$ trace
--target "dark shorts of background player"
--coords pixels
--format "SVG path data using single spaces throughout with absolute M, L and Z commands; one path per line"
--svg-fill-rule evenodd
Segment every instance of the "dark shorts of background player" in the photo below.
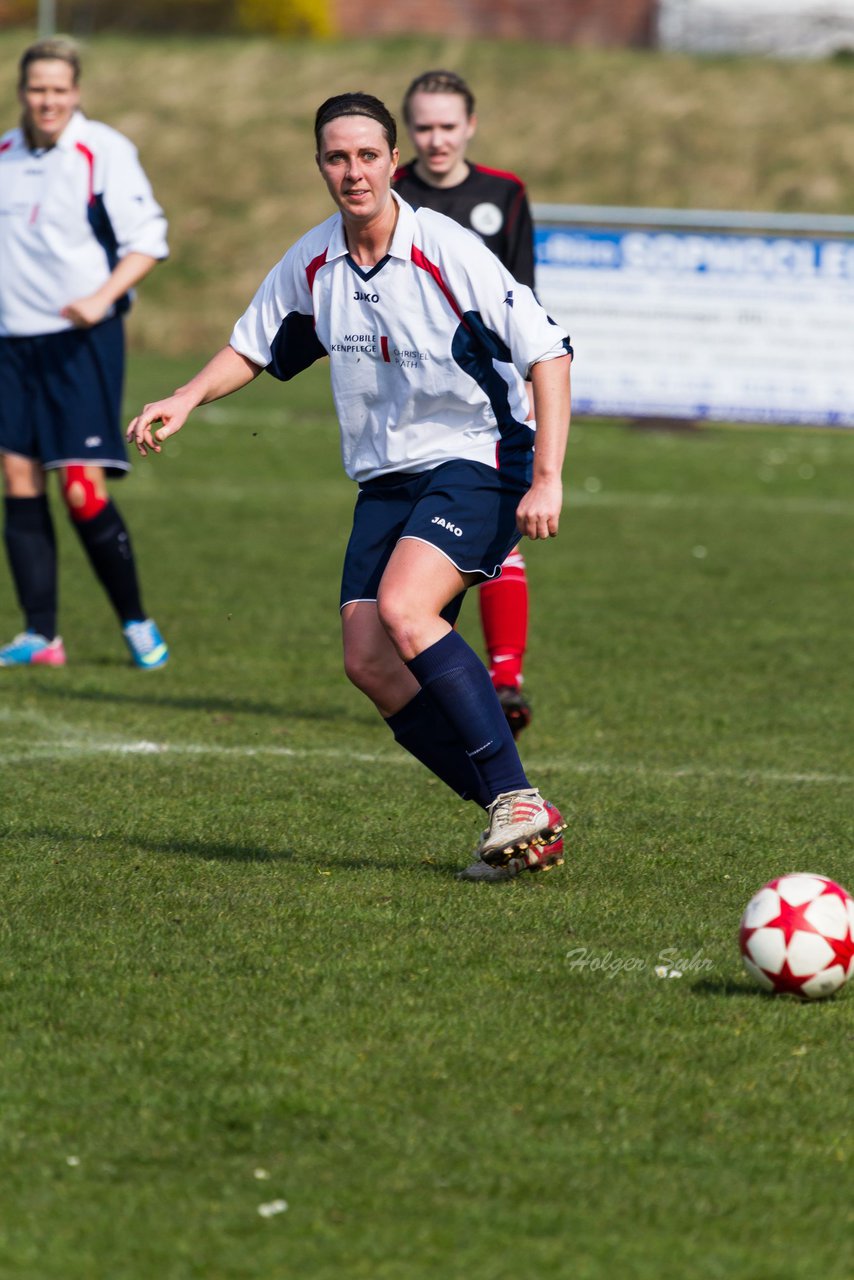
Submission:
M 521 537 L 516 525 L 516 510 L 528 486 L 509 480 L 497 470 L 477 462 L 451 460 L 430 471 L 415 473 L 395 473 L 362 483 L 355 508 L 353 527 L 345 556 L 340 604 L 376 600 L 381 578 L 399 539 L 412 538 L 429 543 L 443 553 L 461 572 L 479 574 L 485 580 L 497 577 L 503 561 Z M 462 605 L 462 593 L 441 612 L 453 624 Z
M 101 466 L 113 477 L 130 470 L 120 424 L 124 373 L 124 336 L 122 319 L 116 316 L 93 327 L 26 337 L 0 337 L 0 453 L 15 454 L 38 462 L 47 470 L 73 464 Z

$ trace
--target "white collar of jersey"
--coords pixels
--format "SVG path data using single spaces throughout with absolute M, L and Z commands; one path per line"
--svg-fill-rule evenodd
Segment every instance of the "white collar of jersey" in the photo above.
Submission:
M 55 149 L 66 151 L 73 149 L 82 136 L 87 117 L 77 108 L 70 119 L 68 124 L 52 148 L 35 148 L 35 153 L 42 154 Z M 15 146 L 28 151 L 31 150 L 28 143 L 26 134 L 22 126 L 18 126 L 13 136 L 13 141 Z
M 388 256 L 410 260 L 415 231 L 415 210 L 392 189 L 390 194 L 399 207 L 399 214 Z M 326 257 L 327 262 L 336 258 L 345 257 L 349 252 L 345 236 L 342 216 L 339 214 L 330 239 Z
M 65 150 L 71 150 L 82 137 L 86 121 L 86 117 L 81 110 L 77 109 L 73 114 L 68 124 L 56 143 L 56 147 Z
M 397 192 L 392 189 L 391 194 L 399 208 L 399 215 L 389 251 L 390 256 L 401 258 L 408 261 L 411 257 L 411 253 L 416 229 L 415 214 L 414 208 L 401 198 Z

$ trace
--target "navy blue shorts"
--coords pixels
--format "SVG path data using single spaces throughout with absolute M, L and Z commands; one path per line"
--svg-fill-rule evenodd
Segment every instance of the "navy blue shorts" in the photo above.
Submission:
M 130 470 L 120 421 L 124 373 L 124 335 L 121 317 L 114 317 L 92 328 L 28 337 L 0 337 L 0 451 L 38 461 L 47 470 L 73 464 L 102 466 L 109 475 L 118 475 Z
M 493 468 L 477 462 L 452 460 L 430 471 L 415 473 L 396 473 L 363 483 L 355 506 L 353 527 L 345 556 L 341 592 L 341 607 L 350 602 L 376 600 L 381 577 L 400 538 L 414 538 L 428 543 L 444 554 L 463 574 L 478 574 L 485 580 L 496 577 L 504 560 L 521 537 L 516 525 L 516 509 L 528 486 L 512 481 Z M 459 610 L 461 596 L 455 604 L 452 621 Z

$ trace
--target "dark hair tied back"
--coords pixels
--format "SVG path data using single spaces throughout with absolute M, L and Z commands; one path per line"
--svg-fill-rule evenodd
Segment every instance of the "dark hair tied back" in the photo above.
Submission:
M 323 128 L 332 121 L 343 116 L 364 116 L 374 120 L 381 125 L 391 151 L 397 146 L 397 128 L 395 119 L 384 104 L 374 96 L 360 92 L 351 92 L 330 97 L 318 108 L 315 119 L 315 139 L 318 152 L 321 148 L 321 136 Z
M 475 111 L 475 98 L 470 88 L 463 78 L 454 72 L 442 69 L 425 71 L 411 82 L 405 93 L 403 101 L 403 114 L 407 122 L 411 121 L 410 111 L 411 99 L 417 93 L 455 94 L 463 98 L 467 117 L 471 117 Z

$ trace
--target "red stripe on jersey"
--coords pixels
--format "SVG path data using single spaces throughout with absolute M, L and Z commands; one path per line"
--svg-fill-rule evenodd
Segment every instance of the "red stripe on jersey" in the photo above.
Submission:
M 517 175 L 509 171 L 504 171 L 488 167 L 478 164 L 472 164 L 471 168 L 475 171 L 490 176 L 506 179 L 524 190 L 524 183 Z
M 14 140 L 10 139 L 0 145 L 0 154 L 11 148 Z
M 384 362 L 391 363 L 390 359 L 388 337 L 383 335 L 380 340 L 381 342 L 381 350 Z
M 465 328 L 469 328 L 464 319 L 463 313 L 446 282 L 445 282 L 437 265 L 429 261 L 420 249 L 413 245 L 411 252 L 411 259 L 416 266 L 426 271 L 432 276 L 454 312 Z
M 525 199 L 525 193 L 524 188 L 520 188 L 514 197 L 507 218 L 507 229 L 509 234 L 514 230 Z
M 306 268 L 306 275 L 309 292 L 313 291 L 313 286 L 314 280 L 318 271 L 326 262 L 327 249 L 324 249 L 323 253 L 311 261 Z
M 89 182 L 88 203 L 92 203 L 94 199 L 94 166 L 95 158 L 93 153 L 85 144 L 78 142 L 75 147 L 83 156 L 87 163 L 89 174 Z

